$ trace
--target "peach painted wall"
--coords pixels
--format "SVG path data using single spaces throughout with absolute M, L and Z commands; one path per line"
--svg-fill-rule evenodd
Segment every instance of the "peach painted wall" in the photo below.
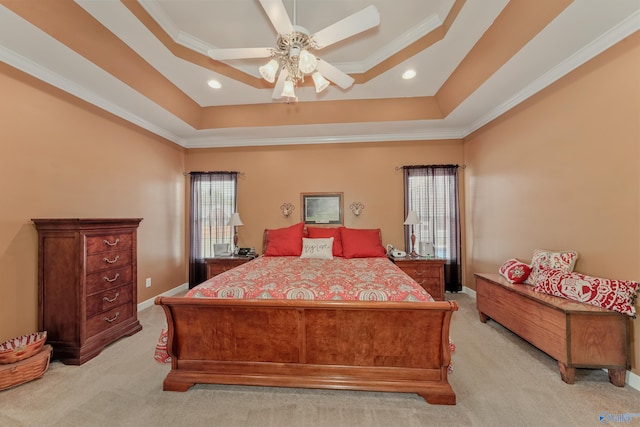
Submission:
M 238 210 L 245 225 L 238 228 L 239 246 L 253 246 L 262 254 L 262 238 L 264 229 L 285 227 L 301 221 L 301 210 L 300 193 L 315 192 L 344 192 L 344 222 L 346 226 L 356 228 L 381 228 L 384 245 L 388 243 L 404 249 L 403 173 L 394 169 L 399 166 L 418 164 L 463 164 L 462 140 L 441 141 L 302 145 L 239 148 L 225 148 L 189 150 L 186 156 L 186 171 L 236 170 L 245 174 L 238 178 Z M 354 201 L 364 203 L 365 209 L 359 217 L 355 217 L 347 207 Z M 288 219 L 283 216 L 279 207 L 284 202 L 295 204 L 295 211 Z
M 0 129 L 0 267 L 0 341 L 37 330 L 37 234 L 30 218 L 67 217 L 143 217 L 138 231 L 138 301 L 143 301 L 186 282 L 184 200 L 184 153 L 182 148 L 129 124 L 8 66 L 0 62 L 0 115 L 3 125 Z M 147 276 L 152 278 L 152 288 L 145 288 L 144 281 Z
M 575 270 L 586 274 L 621 279 L 640 280 L 640 77 L 640 33 L 637 33 L 592 60 L 511 111 L 465 139 L 467 244 L 467 278 L 475 272 L 494 272 L 505 259 L 515 257 L 529 262 L 534 249 L 574 249 L 580 254 Z M 637 320 L 632 322 L 633 371 L 640 374 L 640 327 Z

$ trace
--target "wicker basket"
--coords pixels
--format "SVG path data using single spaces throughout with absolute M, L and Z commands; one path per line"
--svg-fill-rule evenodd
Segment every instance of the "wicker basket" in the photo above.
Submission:
M 46 340 L 47 336 L 47 332 L 43 331 L 17 337 L 0 344 L 0 364 L 8 364 L 17 362 L 28 358 L 36 354 L 40 351 Z
M 22 384 L 35 379 L 41 378 L 48 369 L 52 348 L 50 345 L 44 345 L 37 354 L 29 358 L 10 364 L 0 365 L 0 390 L 2 390 Z

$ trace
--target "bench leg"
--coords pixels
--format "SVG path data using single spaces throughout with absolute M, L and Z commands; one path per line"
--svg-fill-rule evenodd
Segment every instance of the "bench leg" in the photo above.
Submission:
M 479 312 L 479 318 L 482 323 L 486 323 L 487 322 L 489 318 L 488 316 L 481 312 Z
M 609 368 L 608 371 L 609 379 L 612 384 L 619 387 L 625 387 L 626 371 L 625 369 L 615 369 Z
M 560 372 L 561 378 L 565 383 L 570 384 L 574 384 L 576 371 L 574 367 L 569 367 L 563 363 L 559 361 L 558 360 L 558 364 Z

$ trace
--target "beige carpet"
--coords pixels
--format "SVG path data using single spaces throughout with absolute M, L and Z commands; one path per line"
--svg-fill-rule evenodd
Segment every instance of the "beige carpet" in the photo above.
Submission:
M 600 414 L 640 414 L 640 392 L 630 387 L 619 388 L 609 384 L 606 372 L 599 370 L 578 370 L 576 384 L 568 385 L 561 381 L 555 361 L 494 322 L 483 324 L 479 322 L 473 298 L 465 294 L 447 294 L 447 298 L 458 300 L 461 309 L 453 316 L 452 333 L 457 349 L 453 356 L 454 369 L 450 382 L 457 395 L 457 406 L 431 406 L 417 395 L 407 394 L 277 388 L 198 385 L 184 393 L 162 392 L 162 381 L 170 368 L 153 361 L 154 347 L 164 320 L 162 311 L 154 306 L 138 314 L 144 330 L 108 347 L 96 358 L 79 367 L 53 362 L 42 379 L 0 392 L 0 427 L 27 426 L 220 426 L 309 427 L 314 426 L 349 427 L 488 426 L 589 426 L 605 425 L 599 419 Z M 625 423 L 609 421 L 609 425 L 640 425 L 640 415 Z

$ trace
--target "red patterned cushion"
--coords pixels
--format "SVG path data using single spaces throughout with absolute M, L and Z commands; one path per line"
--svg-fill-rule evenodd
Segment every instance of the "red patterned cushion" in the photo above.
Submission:
M 529 276 L 531 272 L 531 266 L 516 259 L 512 258 L 503 263 L 499 269 L 499 273 L 504 277 L 511 283 L 515 283 L 519 284 L 524 282 Z
M 534 251 L 531 263 L 532 271 L 525 283 L 533 285 L 537 284 L 537 274 L 543 269 L 557 269 L 569 273 L 573 271 L 578 257 L 577 252 L 571 250 L 561 251 L 553 251 L 541 249 L 536 249 Z
M 343 249 L 343 254 L 345 258 L 385 257 L 386 257 L 386 250 L 382 245 L 381 240 L 380 229 L 356 229 L 341 227 L 341 234 Z
M 619 312 L 635 318 L 636 311 L 634 304 L 638 290 L 638 281 L 615 280 L 588 276 L 583 274 L 572 272 L 567 273 L 556 269 L 542 270 L 534 287 L 534 291 L 566 298 Z
M 304 223 L 301 222 L 292 226 L 278 229 L 268 230 L 267 235 L 267 246 L 265 250 L 264 256 L 300 256 L 302 251 L 302 243 Z
M 343 249 L 341 237 L 341 227 L 307 227 L 308 237 L 311 238 L 327 238 L 332 237 L 334 238 L 333 245 L 333 256 L 343 256 Z

